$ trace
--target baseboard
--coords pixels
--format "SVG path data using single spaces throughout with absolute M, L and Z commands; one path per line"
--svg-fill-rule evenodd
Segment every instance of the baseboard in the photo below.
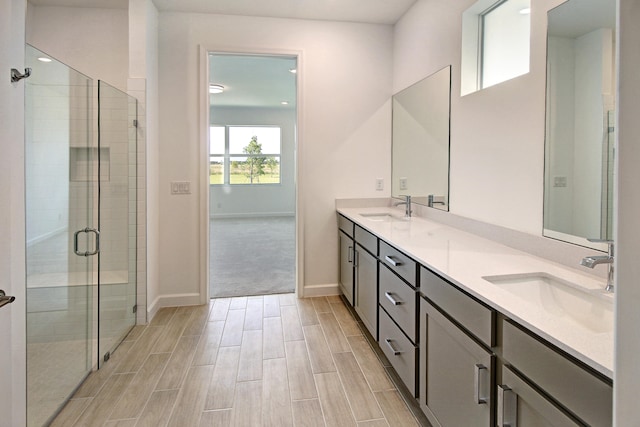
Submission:
M 68 231 L 68 227 L 65 226 L 49 232 L 43 234 L 35 237 L 31 239 L 26 242 L 26 246 L 29 247 L 33 245 L 49 239 L 50 238 L 59 234 L 65 233 Z
M 160 308 L 169 307 L 200 305 L 200 293 L 190 293 L 188 294 L 174 294 L 158 296 L 147 308 L 147 322 L 150 323 L 157 312 Z
M 320 285 L 314 285 L 304 286 L 302 289 L 302 295 L 297 296 L 305 298 L 312 297 L 340 295 L 339 284 L 322 284 Z

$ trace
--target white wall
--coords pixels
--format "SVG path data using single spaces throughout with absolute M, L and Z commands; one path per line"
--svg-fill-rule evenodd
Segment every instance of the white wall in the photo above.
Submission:
M 127 89 L 128 70 L 126 65 L 128 61 L 128 28 L 127 9 L 111 9 L 37 6 L 29 3 L 29 19 L 27 25 L 27 42 L 35 47 L 94 79 L 103 80 L 123 91 Z
M 24 72 L 24 57 L 26 2 L 22 0 L 1 0 L 0 5 L 0 69 L 5 70 L 7 78 L 0 79 L 0 147 L 2 154 L 0 158 L 0 199 L 3 207 L 0 211 L 0 288 L 17 298 L 15 302 L 0 309 L 0 392 L 0 424 L 4 426 L 22 426 L 26 424 L 26 346 L 25 261 L 24 156 L 24 81 L 11 84 L 7 74 L 12 67 Z
M 204 144 L 198 129 L 199 106 L 198 79 L 200 71 L 198 46 L 215 51 L 301 54 L 299 70 L 300 111 L 299 130 L 299 187 L 301 202 L 300 216 L 304 224 L 304 286 L 338 284 L 338 246 L 336 228 L 335 197 L 388 197 L 389 191 L 375 192 L 375 177 L 384 177 L 390 183 L 390 118 L 392 30 L 391 26 L 263 18 L 175 13 L 160 13 L 160 130 L 159 189 L 160 293 L 169 298 L 196 295 L 199 291 L 202 250 L 201 239 L 207 239 L 197 225 L 202 208 L 198 195 L 207 178 L 202 172 L 199 144 Z M 192 181 L 192 196 L 170 196 L 170 181 Z
M 619 427 L 636 426 L 640 417 L 640 407 L 638 403 L 638 390 L 640 390 L 640 365 L 637 360 L 640 353 L 640 335 L 637 330 L 640 323 L 640 284 L 638 280 L 640 276 L 640 264 L 637 259 L 640 252 L 640 190 L 638 186 L 640 182 L 640 123 L 638 116 L 640 109 L 640 82 L 637 71 L 640 66 L 640 52 L 637 48 L 640 42 L 640 6 L 638 0 L 619 0 L 619 32 L 618 36 L 619 64 L 618 97 L 618 139 L 617 216 L 617 229 L 614 236 L 617 243 L 616 270 L 616 348 L 614 364 L 614 425 Z
M 394 35 L 394 88 L 395 92 L 447 65 L 452 64 L 451 147 L 451 165 L 450 212 L 463 216 L 540 236 L 542 228 L 545 100 L 545 76 L 546 12 L 562 0 L 545 0 L 532 2 L 531 27 L 531 64 L 529 73 L 498 85 L 461 97 L 460 92 L 461 33 L 461 15 L 475 0 L 456 2 L 445 0 L 419 0 L 396 25 Z
M 272 125 L 281 127 L 281 152 L 280 173 L 281 183 L 273 185 L 214 185 L 210 187 L 210 217 L 272 215 L 293 215 L 295 211 L 295 145 L 296 113 L 295 109 L 271 108 L 211 107 L 211 123 L 221 125 Z

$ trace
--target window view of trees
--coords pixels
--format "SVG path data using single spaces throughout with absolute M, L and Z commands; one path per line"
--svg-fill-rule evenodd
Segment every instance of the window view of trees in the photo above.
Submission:
M 280 183 L 280 127 L 244 127 L 232 126 L 226 127 L 218 126 L 211 128 L 210 155 L 210 184 L 259 184 Z

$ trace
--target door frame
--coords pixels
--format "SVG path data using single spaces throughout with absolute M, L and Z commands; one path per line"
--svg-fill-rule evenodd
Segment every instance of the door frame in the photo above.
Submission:
M 208 94 L 209 76 L 209 64 L 208 55 L 213 52 L 223 54 L 281 56 L 295 57 L 297 61 L 296 104 L 296 138 L 294 158 L 295 200 L 295 240 L 296 244 L 295 269 L 295 295 L 303 298 L 304 258 L 303 184 L 301 170 L 303 170 L 304 146 L 300 141 L 303 134 L 303 75 L 303 52 L 299 50 L 252 48 L 235 48 L 231 49 L 227 47 L 199 45 L 199 73 L 198 82 L 199 104 L 199 151 L 200 165 L 198 186 L 200 207 L 199 212 L 199 249 L 200 254 L 199 267 L 199 282 L 200 304 L 207 304 L 210 298 L 209 293 L 210 269 L 210 202 L 209 179 L 209 98 Z

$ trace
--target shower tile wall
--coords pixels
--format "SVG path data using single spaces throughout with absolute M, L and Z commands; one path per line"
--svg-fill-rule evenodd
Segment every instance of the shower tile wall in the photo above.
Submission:
M 137 240 L 137 304 L 139 308 L 137 311 L 137 324 L 145 324 L 147 321 L 147 297 L 146 292 L 147 278 L 146 261 L 147 257 L 146 216 L 147 211 L 146 200 L 147 196 L 146 185 L 146 129 L 147 125 L 146 116 L 146 79 L 142 78 L 132 78 L 128 80 L 128 93 L 137 99 L 138 103 L 138 127 L 130 130 L 137 133 Z
M 108 171 L 101 171 L 102 178 L 100 182 L 100 229 L 101 235 L 100 272 L 100 357 L 114 347 L 135 320 L 132 310 L 136 302 L 136 287 L 129 284 L 135 283 L 137 271 L 136 260 L 136 153 L 135 143 L 131 143 L 130 138 L 134 130 L 133 122 L 136 112 L 129 99 L 107 85 L 101 83 L 100 98 L 100 138 L 101 154 L 106 153 L 109 163 L 101 162 L 101 167 L 108 167 Z

